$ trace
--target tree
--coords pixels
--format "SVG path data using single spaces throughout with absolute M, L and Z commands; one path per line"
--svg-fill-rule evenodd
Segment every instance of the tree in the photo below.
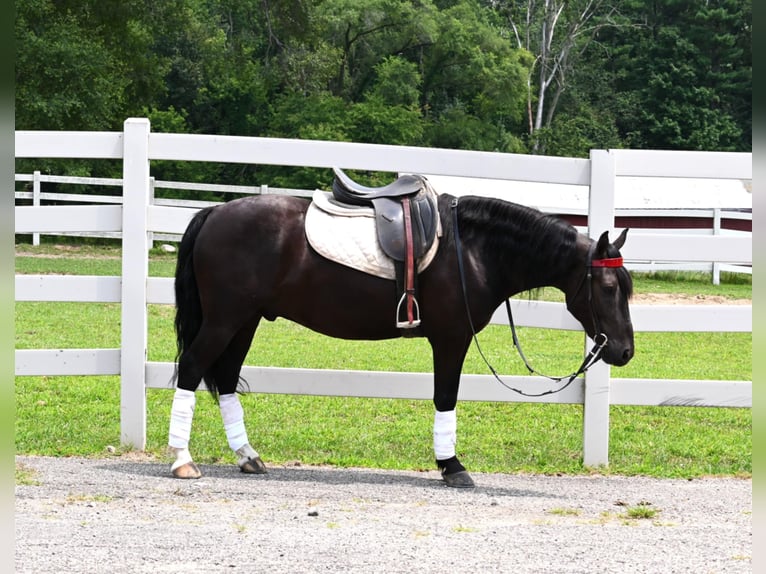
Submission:
M 423 81 L 421 103 L 424 115 L 429 122 L 427 142 L 431 146 L 515 152 L 522 151 L 523 145 L 517 134 L 521 129 L 524 112 L 525 80 L 533 61 L 526 50 L 514 48 L 503 35 L 500 22 L 491 11 L 484 9 L 476 2 L 469 0 L 459 0 L 440 10 L 436 17 L 432 43 L 421 48 L 419 59 Z
M 750 0 L 709 0 L 703 3 L 692 0 L 657 0 L 650 5 L 635 1 L 626 6 L 634 20 L 644 22 L 643 27 L 613 32 L 615 36 L 607 39 L 615 48 L 610 64 L 614 74 L 613 90 L 620 107 L 617 113 L 618 126 L 624 140 L 634 147 L 662 149 L 681 149 L 731 151 L 747 151 L 751 149 L 752 71 L 750 41 L 752 12 Z
M 82 129 L 101 130 L 114 128 L 125 104 L 125 92 L 129 82 L 125 76 L 123 63 L 112 53 L 100 34 L 83 26 L 79 15 L 69 11 L 59 12 L 52 1 L 22 0 L 16 3 L 17 14 L 15 25 L 16 47 L 16 126 L 22 129 L 46 129 L 71 130 Z M 88 13 L 88 6 L 83 6 L 83 11 Z
M 562 94 L 570 85 L 570 77 L 581 55 L 589 46 L 598 32 L 604 27 L 618 25 L 620 0 L 498 0 L 493 3 L 497 10 L 504 14 L 512 31 L 513 40 L 517 47 L 524 49 L 534 55 L 534 64 L 527 79 L 527 129 L 530 137 L 543 127 L 550 128 Z M 532 152 L 540 152 L 540 142 L 532 136 Z
M 16 75 L 16 129 L 120 130 L 126 116 L 148 115 L 154 130 L 320 139 L 581 156 L 593 147 L 748 150 L 752 147 L 751 0 L 334 0 L 17 0 L 15 25 Z M 259 166 L 152 163 L 157 177 L 312 188 L 324 183 L 329 171 L 287 170 Z M 97 173 L 106 162 L 79 162 L 77 174 Z M 50 159 L 50 171 L 66 172 Z

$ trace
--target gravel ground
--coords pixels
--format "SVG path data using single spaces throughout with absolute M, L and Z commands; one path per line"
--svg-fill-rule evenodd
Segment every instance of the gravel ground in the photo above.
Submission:
M 752 481 L 740 479 L 659 480 L 650 478 L 589 476 L 582 477 L 473 474 L 478 487 L 469 491 L 444 487 L 437 473 L 272 465 L 267 476 L 242 475 L 232 466 L 202 466 L 203 479 L 188 481 L 171 479 L 168 464 L 125 457 L 102 459 L 16 457 L 16 464 L 26 479 L 15 487 L 15 568 L 17 573 L 92 573 L 387 572 L 635 573 L 736 573 L 752 571 Z M 652 518 L 632 519 L 624 517 L 630 508 L 655 510 Z

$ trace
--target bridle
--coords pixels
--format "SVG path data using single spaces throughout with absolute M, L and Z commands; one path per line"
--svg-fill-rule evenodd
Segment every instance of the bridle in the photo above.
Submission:
M 607 341 L 607 336 L 600 330 L 600 322 L 594 308 L 592 300 L 592 283 L 593 277 L 592 272 L 593 268 L 619 268 L 624 266 L 624 262 L 622 257 L 594 259 L 595 250 L 597 246 L 597 242 L 593 242 L 588 251 L 586 258 L 586 270 L 580 282 L 573 298 L 576 299 L 585 284 L 587 292 L 587 301 L 593 324 L 595 336 L 593 341 L 597 341 L 602 336 L 604 340 L 603 348 Z M 510 307 L 508 307 L 509 312 L 510 314 Z
M 587 301 L 593 322 L 595 336 L 593 337 L 594 345 L 585 357 L 578 369 L 566 376 L 551 376 L 538 372 L 532 367 L 521 349 L 511 311 L 510 299 L 505 299 L 505 305 L 512 334 L 513 343 L 530 374 L 535 374 L 556 382 L 566 381 L 561 387 L 538 393 L 529 393 L 513 387 L 501 379 L 482 351 L 471 316 L 467 293 L 461 243 L 459 235 L 457 211 L 458 198 L 453 198 L 451 205 L 453 216 L 453 230 L 456 249 L 458 268 L 465 306 L 472 337 L 480 355 L 492 374 L 499 383 L 508 389 L 528 397 L 539 397 L 560 392 L 566 388 L 580 375 L 584 373 L 601 358 L 601 353 L 608 342 L 608 338 L 600 329 L 600 322 L 593 306 L 592 295 L 593 268 L 618 268 L 623 266 L 623 257 L 593 259 L 597 243 L 593 242 L 590 247 L 586 259 L 585 271 L 573 298 L 577 297 L 585 285 L 587 293 Z

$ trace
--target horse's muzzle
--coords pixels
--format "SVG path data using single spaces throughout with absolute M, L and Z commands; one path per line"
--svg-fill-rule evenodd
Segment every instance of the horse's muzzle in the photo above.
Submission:
M 602 351 L 602 360 L 608 364 L 619 367 L 627 364 L 632 358 L 634 354 L 634 349 L 633 345 L 614 345 L 610 344 Z

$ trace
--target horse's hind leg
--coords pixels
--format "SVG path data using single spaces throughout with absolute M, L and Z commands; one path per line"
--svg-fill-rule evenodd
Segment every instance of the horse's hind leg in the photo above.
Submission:
M 171 409 L 168 445 L 175 458 L 171 466 L 171 474 L 177 478 L 193 479 L 201 477 L 201 472 L 193 460 L 189 450 L 189 444 L 196 401 L 196 391 L 202 379 L 203 375 L 207 376 L 210 368 L 227 349 L 230 339 L 220 328 L 203 325 L 193 342 L 179 359 L 178 370 L 178 381 Z M 252 338 L 252 330 L 249 337 Z
M 171 474 L 177 478 L 192 479 L 201 477 L 201 472 L 192 459 L 189 449 L 189 442 L 196 401 L 195 391 L 177 387 L 171 408 L 168 444 L 170 451 L 175 455 L 175 459 L 171 466 Z
M 178 369 L 178 381 L 171 408 L 168 438 L 168 446 L 175 459 L 171 466 L 171 473 L 175 478 L 196 479 L 202 476 L 201 472 L 193 460 L 189 448 L 190 437 L 196 402 L 196 390 L 201 381 L 203 371 L 199 371 L 196 365 L 197 361 L 192 356 L 193 351 L 191 347 L 185 351 L 179 360 Z
M 220 392 L 219 405 L 228 444 L 238 458 L 238 465 L 242 472 L 253 474 L 263 474 L 268 472 L 258 453 L 250 444 L 244 420 L 244 412 L 236 391 L 239 379 L 240 370 L 251 344 L 259 319 L 256 318 L 241 329 L 231 341 L 226 349 L 216 362 L 211 369 L 211 374 L 215 379 Z

